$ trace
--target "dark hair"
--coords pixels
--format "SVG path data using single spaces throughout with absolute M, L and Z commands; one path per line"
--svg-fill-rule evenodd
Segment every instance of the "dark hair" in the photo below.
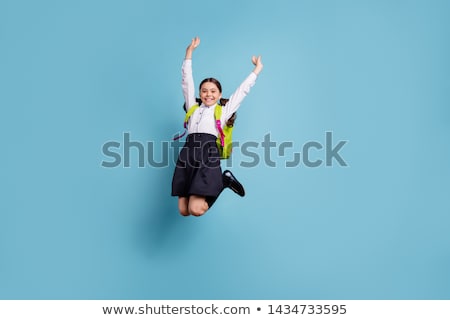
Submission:
M 217 79 L 213 78 L 208 78 L 204 79 L 200 84 L 199 89 L 200 91 L 202 86 L 204 83 L 210 82 L 214 84 L 218 87 L 220 93 L 222 93 L 222 87 L 220 83 Z

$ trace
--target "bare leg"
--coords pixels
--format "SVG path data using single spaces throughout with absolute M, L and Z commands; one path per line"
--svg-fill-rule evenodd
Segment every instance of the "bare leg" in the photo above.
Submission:
M 189 198 L 188 206 L 189 210 L 188 210 L 190 214 L 191 214 L 198 217 L 203 215 L 209 208 L 209 207 L 206 201 L 205 197 L 193 195 L 192 194 Z
M 188 207 L 188 198 L 186 197 L 179 197 L 178 200 L 178 206 L 180 214 L 184 216 L 188 216 L 190 215 Z

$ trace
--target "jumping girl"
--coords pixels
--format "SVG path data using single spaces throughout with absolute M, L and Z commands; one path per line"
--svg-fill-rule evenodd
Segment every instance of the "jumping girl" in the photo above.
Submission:
M 224 188 L 229 188 L 239 195 L 244 196 L 245 192 L 243 187 L 231 172 L 227 170 L 222 174 L 220 163 L 219 152 L 216 142 L 219 133 L 216 124 L 214 112 L 217 104 L 222 104 L 221 125 L 224 126 L 234 114 L 247 94 L 255 83 L 257 77 L 263 67 L 261 56 L 252 58 L 252 62 L 256 67 L 231 96 L 230 99 L 222 99 L 222 88 L 220 82 L 213 78 L 204 79 L 200 84 L 200 99 L 196 99 L 194 83 L 192 72 L 192 54 L 200 43 L 200 39 L 196 36 L 187 48 L 185 57 L 182 67 L 182 86 L 185 102 L 186 111 L 198 104 L 199 106 L 190 117 L 187 127 L 188 133 L 186 142 L 179 155 L 172 182 L 172 196 L 178 196 L 178 207 L 181 215 L 186 216 L 192 215 L 201 216 L 210 208 Z

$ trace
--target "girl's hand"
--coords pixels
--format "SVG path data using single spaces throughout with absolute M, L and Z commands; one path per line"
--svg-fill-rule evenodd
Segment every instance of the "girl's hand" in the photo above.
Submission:
M 261 56 L 255 57 L 257 56 L 252 56 L 252 62 L 255 66 L 255 67 L 253 71 L 257 76 L 262 70 L 263 68 L 262 60 L 261 62 Z
M 192 59 L 192 54 L 194 50 L 198 47 L 200 43 L 200 38 L 198 37 L 194 37 L 196 38 L 193 38 L 190 44 L 187 48 L 186 50 L 186 54 L 185 59 Z

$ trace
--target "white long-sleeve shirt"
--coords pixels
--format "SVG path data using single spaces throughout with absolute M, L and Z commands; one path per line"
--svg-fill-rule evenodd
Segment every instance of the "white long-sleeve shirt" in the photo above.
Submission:
M 207 133 L 218 136 L 218 132 L 215 123 L 214 112 L 215 106 L 208 107 L 202 104 L 200 106 L 191 116 L 188 123 L 188 133 Z M 251 87 L 255 84 L 257 76 L 253 71 L 241 84 L 237 89 L 230 97 L 228 102 L 222 108 L 221 122 L 222 126 L 225 126 L 226 122 L 234 112 L 236 112 L 244 98 L 249 92 Z M 193 81 L 192 68 L 192 60 L 187 59 L 183 61 L 182 70 L 182 87 L 187 109 L 196 104 L 194 80 Z

